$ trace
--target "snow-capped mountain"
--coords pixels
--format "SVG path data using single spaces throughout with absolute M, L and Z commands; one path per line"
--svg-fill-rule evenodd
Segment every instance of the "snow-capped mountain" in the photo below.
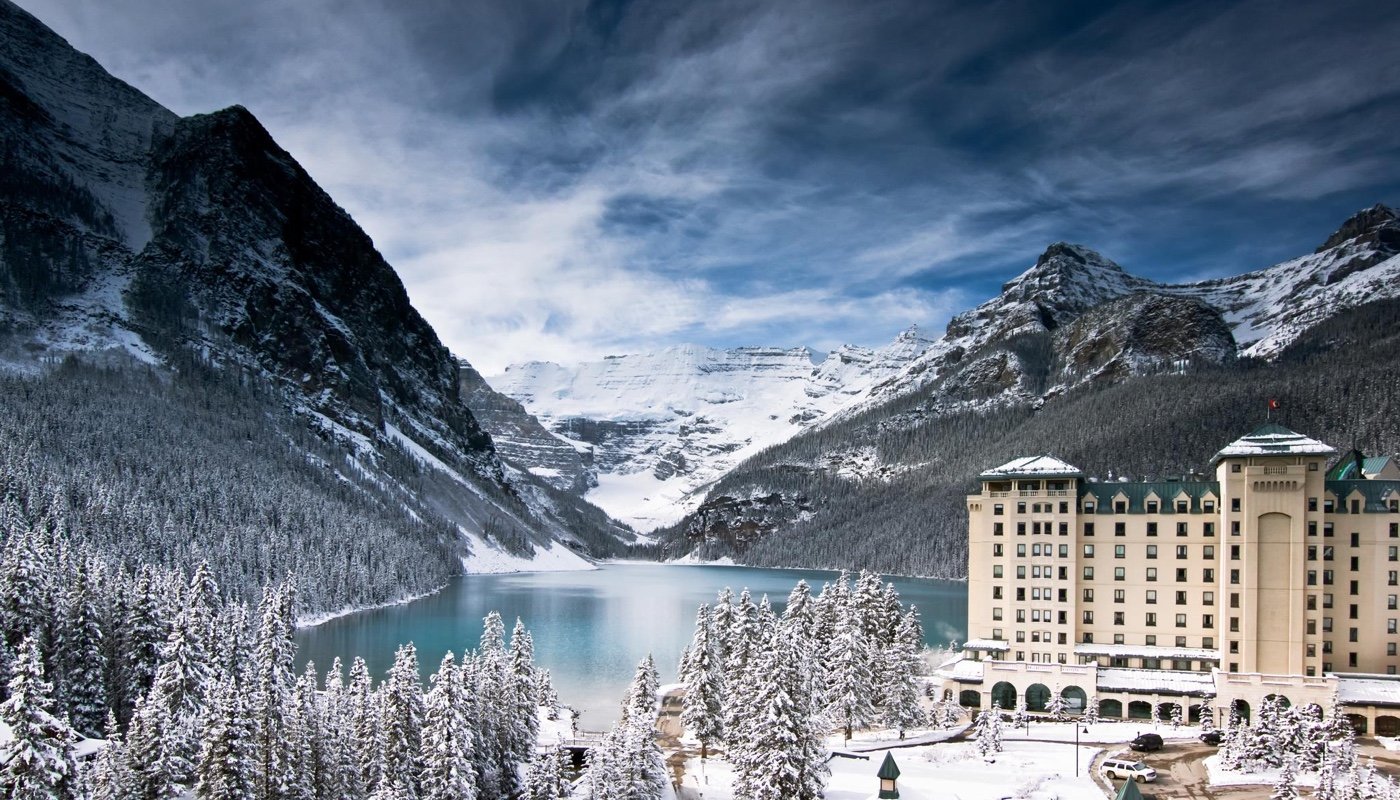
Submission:
M 650 353 L 615 356 L 570 366 L 541 362 L 513 365 L 488 382 L 499 391 L 515 399 L 557 435 L 591 452 L 597 485 L 585 497 L 616 517 L 644 531 L 675 521 L 698 503 L 702 489 L 748 456 L 789 438 L 859 399 L 925 351 L 931 343 L 912 327 L 882 349 L 841 346 L 818 361 L 811 350 L 752 347 L 725 350 L 694 346 L 676 346 Z
M 1062 329 L 1087 311 L 1126 296 L 1143 293 L 1199 300 L 1220 313 L 1228 327 L 1241 356 L 1269 359 L 1310 327 L 1340 312 L 1374 300 L 1400 296 L 1400 222 L 1392 209 L 1378 204 L 1351 217 L 1313 253 L 1268 268 L 1233 277 L 1190 284 L 1162 284 L 1131 275 L 1116 263 L 1089 248 L 1065 243 L 1051 244 L 1031 268 L 1003 286 L 1001 294 L 951 319 L 945 334 L 901 371 L 873 389 L 867 398 L 831 418 L 843 419 L 902 395 L 916 392 L 965 369 L 965 358 L 992 343 L 1007 342 L 1024 335 L 1051 333 Z
M 631 537 L 575 498 L 503 464 L 493 443 L 460 395 L 458 362 L 410 303 L 402 283 L 365 234 L 242 106 L 182 119 L 116 78 L 9 0 L 0 0 L 0 133 L 6 173 L 0 184 L 0 363 L 32 373 L 72 352 L 172 368 L 193 358 L 234 378 L 266 382 L 310 425 L 347 448 L 351 474 L 397 493 L 406 515 L 449 520 L 463 535 L 455 545 L 468 565 L 500 547 L 525 555 L 533 548 Z M 427 482 L 385 471 L 383 455 L 390 450 L 409 457 L 436 477 Z

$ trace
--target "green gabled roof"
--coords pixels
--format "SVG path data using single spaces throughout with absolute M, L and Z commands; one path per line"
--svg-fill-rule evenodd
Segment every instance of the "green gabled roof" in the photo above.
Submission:
M 1366 457 L 1358 450 L 1353 449 L 1341 457 L 1327 472 L 1326 479 L 1330 481 L 1358 479 L 1363 477 L 1363 465 Z
M 1369 457 L 1364 459 L 1363 466 L 1363 472 L 1367 474 L 1375 474 L 1382 471 L 1392 459 L 1390 456 L 1381 456 L 1377 457 Z
M 896 780 L 901 773 L 891 753 L 886 750 L 885 757 L 877 774 L 877 777 L 883 780 Z
M 1363 511 L 1367 513 L 1380 513 L 1388 511 L 1388 502 L 1396 493 L 1400 493 L 1400 481 L 1395 480 L 1359 479 L 1349 480 L 1328 480 L 1325 484 L 1326 490 L 1337 496 L 1341 506 L 1340 511 L 1345 511 L 1345 500 L 1358 490 L 1364 497 Z
M 1219 496 L 1219 483 L 1214 481 L 1155 481 L 1151 482 L 1085 482 L 1080 484 L 1080 502 L 1091 495 L 1100 507 L 1109 511 L 1114 498 L 1121 493 L 1128 499 L 1128 513 L 1145 513 L 1146 498 L 1155 493 L 1163 504 L 1163 511 L 1174 511 L 1174 503 L 1180 494 L 1185 493 L 1191 500 L 1190 512 L 1200 511 L 1202 499 L 1209 495 Z
M 1144 800 L 1143 796 L 1135 780 L 1128 779 L 1119 790 L 1114 800 Z

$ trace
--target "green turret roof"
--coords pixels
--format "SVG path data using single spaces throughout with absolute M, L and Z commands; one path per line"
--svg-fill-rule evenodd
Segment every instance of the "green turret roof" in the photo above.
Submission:
M 1135 781 L 1131 779 L 1127 779 L 1119 790 L 1114 800 L 1144 800 L 1143 796 Z
M 877 774 L 877 777 L 883 780 L 894 780 L 899 777 L 900 771 L 891 753 L 886 751 L 885 757 Z

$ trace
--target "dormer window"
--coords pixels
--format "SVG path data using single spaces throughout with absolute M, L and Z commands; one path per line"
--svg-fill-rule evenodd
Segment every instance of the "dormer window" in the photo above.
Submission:
M 1096 510 L 1096 507 L 1094 503 L 1086 503 L 1084 506 L 1084 514 L 1094 514 Z M 1395 501 L 1392 501 L 1393 506 Z
M 1126 501 L 1119 500 L 1114 502 L 1114 513 L 1126 513 L 1127 509 L 1127 505 Z
M 1176 503 L 1176 512 L 1183 514 L 1189 512 L 1189 501 L 1185 500 L 1178 500 Z
M 1212 500 L 1206 500 L 1202 502 L 1203 511 L 1206 513 L 1215 513 L 1215 502 Z
M 1158 501 L 1151 500 L 1146 502 L 1146 512 L 1150 514 L 1154 514 L 1158 513 L 1159 505 Z

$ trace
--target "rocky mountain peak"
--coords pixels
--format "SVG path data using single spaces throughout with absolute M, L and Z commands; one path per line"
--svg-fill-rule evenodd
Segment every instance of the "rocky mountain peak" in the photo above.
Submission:
M 1374 244 L 1392 254 L 1400 251 L 1400 221 L 1395 210 L 1383 204 L 1378 204 L 1358 212 L 1341 225 L 1315 252 L 1322 252 L 1336 247 L 1353 240 L 1362 240 L 1358 243 Z

